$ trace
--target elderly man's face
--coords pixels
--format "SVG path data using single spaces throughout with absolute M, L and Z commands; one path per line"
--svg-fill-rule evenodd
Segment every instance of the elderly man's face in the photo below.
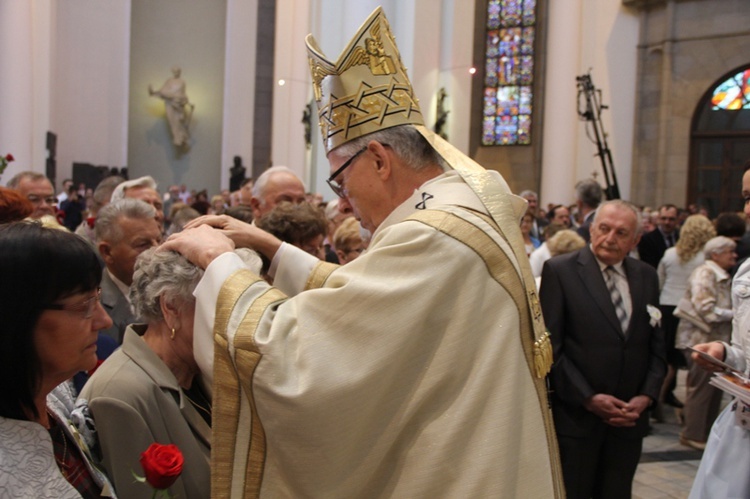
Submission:
M 135 262 L 138 255 L 150 248 L 159 244 L 161 240 L 161 225 L 154 219 L 140 219 L 121 217 L 116 222 L 121 230 L 122 236 L 119 241 L 100 241 L 99 246 L 99 251 L 107 267 L 113 275 L 125 284 L 131 286 Z
M 371 232 L 375 231 L 379 225 L 387 216 L 390 212 L 388 204 L 388 194 L 384 189 L 383 183 L 377 174 L 376 169 L 372 167 L 375 156 L 370 150 L 364 150 L 355 157 L 340 157 L 332 153 L 329 157 L 331 175 L 335 172 L 347 161 L 354 158 L 350 165 L 341 172 L 335 179 L 343 189 L 344 195 L 339 202 L 339 211 L 343 213 L 351 212 L 359 222 L 361 226 Z
M 239 203 L 240 205 L 252 207 L 252 193 L 253 183 L 249 182 L 240 188 L 239 195 Z
M 601 208 L 590 229 L 592 251 L 600 261 L 607 265 L 614 265 L 624 260 L 627 255 L 638 243 L 640 236 L 637 232 L 637 219 L 635 214 L 630 210 L 624 207 L 615 205 L 607 205 Z
M 55 216 L 57 201 L 55 197 L 54 189 L 51 183 L 48 179 L 44 178 L 33 180 L 24 177 L 17 186 L 17 190 L 32 203 L 34 210 L 30 216 L 33 219 L 39 219 L 46 215 Z
M 146 187 L 135 187 L 125 190 L 124 197 L 128 198 L 139 199 L 153 206 L 156 211 L 156 219 L 163 227 L 164 220 L 163 203 L 159 194 L 156 190 Z
M 537 197 L 532 194 L 530 194 L 523 197 L 526 199 L 528 203 L 527 211 L 530 213 L 535 216 L 538 208 L 538 202 Z
M 570 227 L 571 223 L 569 210 L 565 207 L 560 206 L 556 209 L 553 216 L 551 220 L 552 223 L 556 223 L 562 225 L 566 227 Z
M 272 175 L 268 180 L 259 199 L 255 197 L 253 202 L 254 218 L 258 219 L 270 211 L 280 203 L 285 201 L 295 204 L 299 204 L 306 201 L 306 196 L 304 186 L 300 180 L 295 175 L 284 172 L 279 172 Z
M 670 234 L 676 230 L 677 222 L 678 212 L 676 208 L 662 208 L 659 212 L 659 225 L 662 232 L 666 234 Z

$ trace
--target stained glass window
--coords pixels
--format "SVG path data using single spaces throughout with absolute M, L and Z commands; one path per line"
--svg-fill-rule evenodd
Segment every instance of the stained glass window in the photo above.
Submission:
M 482 145 L 527 145 L 531 143 L 531 115 L 533 102 L 534 44 L 536 24 L 535 8 L 537 0 L 487 0 L 487 26 L 484 89 Z
M 711 98 L 712 110 L 729 110 L 750 109 L 750 69 L 746 69 L 736 74 L 718 85 L 715 89 Z

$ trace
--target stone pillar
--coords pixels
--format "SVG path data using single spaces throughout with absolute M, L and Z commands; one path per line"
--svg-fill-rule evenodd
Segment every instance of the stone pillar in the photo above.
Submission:
M 44 172 L 44 162 L 35 157 L 32 144 L 33 140 L 33 65 L 34 61 L 32 33 L 32 21 L 33 1 L 0 0 L 0 65 L 3 77 L 0 86 L 0 156 L 11 152 L 16 160 L 9 165 L 0 180 L 3 185 L 16 173 L 26 170 Z
M 576 165 L 578 130 L 582 125 L 578 122 L 574 83 L 580 65 L 582 0 L 571 0 L 561 1 L 549 1 L 547 50 L 546 59 L 547 63 L 544 96 L 543 150 L 541 180 L 540 205 L 546 209 L 547 203 L 570 203 L 576 181 Z
M 247 170 L 245 175 L 252 178 L 253 142 L 253 129 L 255 105 L 257 37 L 258 13 L 258 0 L 227 0 L 226 43 L 224 90 L 224 103 L 222 132 L 221 174 L 220 188 L 229 187 L 229 169 L 233 162 L 233 156 L 240 155 Z

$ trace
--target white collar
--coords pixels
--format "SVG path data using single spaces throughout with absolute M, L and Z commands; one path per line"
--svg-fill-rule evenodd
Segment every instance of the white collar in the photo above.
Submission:
M 715 274 L 718 281 L 725 280 L 730 278 L 730 274 L 713 261 L 711 260 L 705 260 L 705 264 L 714 271 Z
M 441 174 L 429 180 L 416 189 L 411 196 L 392 211 L 378 227 L 372 237 L 373 242 L 382 230 L 403 220 L 412 215 L 415 211 L 449 205 L 454 206 L 460 206 L 484 213 L 486 213 L 486 209 L 475 193 L 465 182 L 458 172 L 452 170 Z

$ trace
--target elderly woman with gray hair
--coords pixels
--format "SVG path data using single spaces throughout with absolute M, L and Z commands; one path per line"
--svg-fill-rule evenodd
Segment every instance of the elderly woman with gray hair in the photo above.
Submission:
M 731 278 L 729 271 L 736 263 L 736 244 L 733 240 L 723 236 L 717 236 L 707 241 L 703 250 L 705 261 L 692 272 L 689 278 L 687 291 L 677 306 L 674 314 L 680 318 L 677 330 L 676 348 L 683 350 L 687 359 L 689 368 L 686 385 L 687 395 L 684 404 L 684 428 L 679 438 L 683 445 L 702 450 L 705 446 L 712 425 L 719 413 L 721 400 L 723 392 L 708 384 L 712 374 L 691 361 L 691 351 L 686 348 L 711 341 L 728 341 L 731 334 L 731 323 L 733 316 L 731 300 Z
M 124 498 L 148 497 L 151 491 L 148 485 L 134 480 L 131 472 L 140 470 L 139 457 L 152 443 L 175 444 L 184 454 L 183 474 L 169 489 L 172 497 L 191 498 L 207 498 L 210 494 L 210 474 L 211 402 L 199 384 L 199 370 L 193 354 L 193 336 L 195 301 L 192 293 L 204 272 L 176 253 L 152 248 L 138 256 L 130 295 L 136 314 L 147 322 L 129 326 L 125 333 L 122 347 L 105 361 L 86 384 L 79 398 L 87 399 L 95 421 L 103 457 L 102 464 L 113 481 L 119 497 Z

